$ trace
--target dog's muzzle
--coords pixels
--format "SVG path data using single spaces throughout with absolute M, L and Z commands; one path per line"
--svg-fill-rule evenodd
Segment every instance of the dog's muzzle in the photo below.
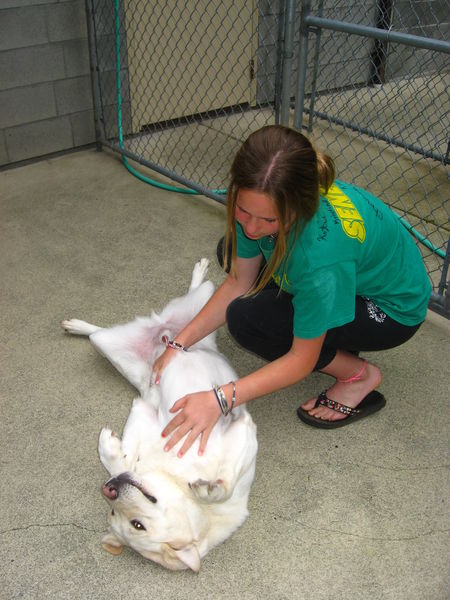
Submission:
M 125 486 L 131 486 L 137 489 L 149 500 L 153 503 L 157 503 L 157 499 L 153 496 L 147 493 L 139 483 L 135 481 L 131 474 L 127 472 L 125 472 L 115 477 L 112 478 L 102 485 L 102 492 L 105 497 L 110 500 L 116 500 L 119 496 L 121 488 Z

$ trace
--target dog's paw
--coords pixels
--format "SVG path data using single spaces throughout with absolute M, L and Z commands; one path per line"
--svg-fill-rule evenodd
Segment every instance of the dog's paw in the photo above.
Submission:
M 100 434 L 99 438 L 98 451 L 100 459 L 102 463 L 110 474 L 123 471 L 125 466 L 121 450 L 121 441 L 109 428 L 103 428 Z
M 208 481 L 200 479 L 192 483 L 189 483 L 189 486 L 198 500 L 205 502 L 219 502 L 225 500 L 228 496 L 228 494 L 223 480 L 219 479 L 215 481 Z
M 193 270 L 191 283 L 189 289 L 192 290 L 200 286 L 204 279 L 208 269 L 209 263 L 209 259 L 203 258 L 196 263 Z
M 76 335 L 83 335 L 88 336 L 92 333 L 99 329 L 99 327 L 78 319 L 71 319 L 67 320 L 62 320 L 61 325 L 65 331 L 71 334 Z

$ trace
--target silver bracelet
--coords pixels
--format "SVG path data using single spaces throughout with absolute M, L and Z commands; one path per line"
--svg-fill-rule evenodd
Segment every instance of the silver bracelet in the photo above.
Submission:
M 236 385 L 234 381 L 231 381 L 233 391 L 232 394 L 232 398 L 231 407 L 229 411 L 230 415 L 232 413 L 234 406 L 236 398 Z
M 213 388 L 218 403 L 223 416 L 227 416 L 230 412 L 228 408 L 226 397 L 221 387 L 217 385 L 214 385 Z

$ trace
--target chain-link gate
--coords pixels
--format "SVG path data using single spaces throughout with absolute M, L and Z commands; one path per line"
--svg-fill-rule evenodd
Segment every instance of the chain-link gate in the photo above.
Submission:
M 449 43 L 445 41 L 450 22 L 450 0 L 369 0 L 329 1 L 205 0 L 87 0 L 98 143 L 121 153 L 129 170 L 143 179 L 150 179 L 130 165 L 128 158 L 188 188 L 223 202 L 232 157 L 248 134 L 266 124 L 280 123 L 306 129 L 314 144 L 334 157 L 339 178 L 365 187 L 391 206 L 415 237 L 421 249 L 433 287 L 431 308 L 450 317 L 450 297 L 447 276 L 449 257 L 448 163 L 449 159 Z

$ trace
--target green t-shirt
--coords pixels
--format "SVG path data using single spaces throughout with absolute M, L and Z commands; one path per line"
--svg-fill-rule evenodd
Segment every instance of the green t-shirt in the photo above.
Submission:
M 431 291 L 431 285 L 420 253 L 411 236 L 390 208 L 370 193 L 355 186 L 336 180 L 326 196 L 321 196 L 318 210 L 314 216 L 300 231 L 296 240 L 294 226 L 288 234 L 288 257 L 286 266 L 282 263 L 274 275 L 275 282 L 284 290 L 293 295 L 294 317 L 294 336 L 301 338 L 314 338 L 333 328 L 353 321 L 355 314 L 355 299 L 357 295 L 369 298 L 389 316 L 404 325 L 416 325 L 424 320 Z M 251 240 L 245 236 L 241 226 L 237 222 L 237 257 L 250 258 L 262 253 L 268 262 L 274 248 L 274 242 L 269 236 L 258 240 Z

